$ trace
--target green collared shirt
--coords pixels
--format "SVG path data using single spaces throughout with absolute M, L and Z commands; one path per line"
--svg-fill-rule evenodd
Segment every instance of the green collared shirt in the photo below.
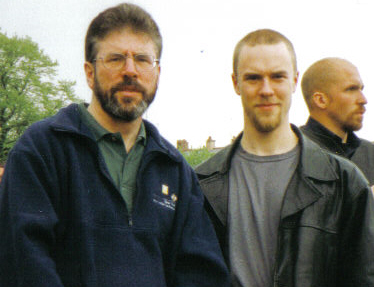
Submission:
M 120 133 L 112 133 L 103 128 L 87 110 L 86 106 L 82 102 L 79 106 L 80 115 L 84 124 L 87 125 L 93 134 L 96 141 L 103 156 L 109 172 L 116 187 L 125 201 L 129 213 L 132 213 L 133 201 L 136 191 L 136 177 L 146 142 L 146 133 L 143 121 L 134 145 L 128 153 L 126 151 L 125 144 L 122 139 Z

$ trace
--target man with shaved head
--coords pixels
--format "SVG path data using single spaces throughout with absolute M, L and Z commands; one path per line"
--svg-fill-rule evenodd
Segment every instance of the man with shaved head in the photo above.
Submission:
M 362 171 L 369 181 L 372 187 L 374 184 L 374 145 L 368 141 L 357 137 L 354 132 L 361 129 L 367 101 L 363 93 L 364 86 L 357 68 L 347 60 L 338 58 L 326 58 L 316 62 L 307 69 L 303 76 L 301 83 L 302 92 L 310 113 L 310 117 L 305 125 L 300 128 L 303 132 L 322 147 L 336 154 L 346 157 L 355 163 Z

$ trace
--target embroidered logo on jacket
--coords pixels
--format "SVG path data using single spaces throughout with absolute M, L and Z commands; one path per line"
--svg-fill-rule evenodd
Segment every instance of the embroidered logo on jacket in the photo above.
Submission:
M 153 202 L 163 207 L 168 209 L 175 210 L 176 203 L 178 199 L 176 194 L 173 193 L 169 196 L 170 191 L 168 186 L 164 184 L 162 184 L 161 188 L 161 192 L 160 196 L 157 192 L 154 196 L 153 201 Z
M 163 184 L 162 187 L 162 194 L 167 195 L 169 195 L 169 191 L 168 186 Z

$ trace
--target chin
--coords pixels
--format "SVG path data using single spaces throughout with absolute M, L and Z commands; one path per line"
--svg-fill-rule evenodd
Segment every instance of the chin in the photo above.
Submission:
M 345 130 L 348 131 L 352 131 L 352 132 L 360 130 L 362 127 L 363 126 L 362 123 L 358 123 L 356 124 L 352 124 L 345 127 Z

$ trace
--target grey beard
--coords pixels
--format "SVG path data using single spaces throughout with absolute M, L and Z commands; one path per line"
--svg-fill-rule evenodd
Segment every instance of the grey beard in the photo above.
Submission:
M 114 118 L 125 122 L 131 122 L 143 115 L 144 113 L 147 109 L 149 105 L 150 104 L 143 100 L 136 106 L 131 108 L 123 107 L 119 104 L 117 99 L 113 97 L 109 97 L 111 98 L 105 100 L 101 97 L 98 97 L 99 100 L 104 111 Z
M 109 115 L 115 119 L 125 122 L 131 122 L 142 116 L 154 99 L 157 88 L 156 84 L 154 91 L 148 94 L 144 88 L 130 78 L 126 77 L 123 82 L 112 88 L 109 92 L 105 93 L 102 89 L 96 77 L 95 76 L 94 95 L 99 101 L 104 111 Z M 117 90 L 121 89 L 121 87 L 127 85 L 125 84 L 136 86 L 138 91 L 142 93 L 142 100 L 139 104 L 134 107 L 130 107 L 122 106 L 114 95 Z

